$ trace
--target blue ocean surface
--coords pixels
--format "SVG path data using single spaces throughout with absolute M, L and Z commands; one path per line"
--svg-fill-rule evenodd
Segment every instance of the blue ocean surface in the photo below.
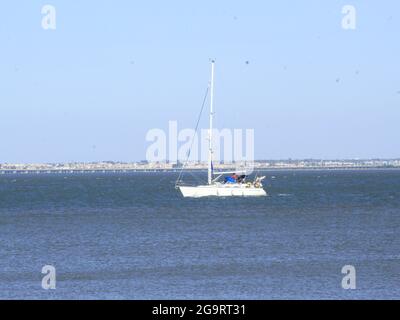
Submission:
M 268 171 L 265 186 L 269 196 L 258 198 L 218 198 L 184 199 L 174 187 L 177 173 L 120 173 L 0 175 L 0 299 L 357 299 L 400 299 L 400 170 L 385 170 L 323 171 Z M 56 269 L 56 290 L 43 290 L 41 269 L 45 265 L 53 265 Z M 342 268 L 346 265 L 353 265 L 356 270 L 356 290 L 342 289 Z

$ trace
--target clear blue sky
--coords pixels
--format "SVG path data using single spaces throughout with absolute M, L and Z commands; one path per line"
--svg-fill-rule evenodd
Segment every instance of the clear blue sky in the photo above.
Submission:
M 167 129 L 168 120 L 178 120 L 179 129 L 194 126 L 209 75 L 209 58 L 216 58 L 216 126 L 220 128 L 255 128 L 255 155 L 257 159 L 307 158 L 400 157 L 400 1 L 384 1 L 361 0 L 331 1 L 310 0 L 258 1 L 112 1 L 8 0 L 1 3 L 0 32 L 0 162 L 52 162 L 113 160 L 132 161 L 144 159 L 148 144 L 144 137 L 150 128 Z M 41 28 L 41 7 L 50 3 L 57 8 L 57 30 L 47 32 Z M 357 29 L 349 31 L 341 29 L 342 7 L 350 3 L 357 8 Z

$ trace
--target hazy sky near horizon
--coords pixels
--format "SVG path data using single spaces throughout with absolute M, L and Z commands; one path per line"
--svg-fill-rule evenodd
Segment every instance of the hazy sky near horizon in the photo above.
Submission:
M 145 140 L 146 133 L 153 128 L 168 129 L 168 121 L 178 120 L 179 129 L 194 127 L 205 89 L 209 80 L 209 58 L 216 58 L 215 101 L 216 114 L 215 125 L 219 128 L 251 128 L 255 130 L 255 158 L 261 159 L 304 158 L 387 158 L 400 157 L 400 40 L 400 2 L 393 0 L 374 1 L 370 0 L 320 1 L 315 0 L 285 1 L 114 1 L 9 0 L 1 2 L 0 35 L 0 162 L 52 162 L 112 160 L 133 161 L 144 159 L 149 142 Z M 46 3 L 56 7 L 56 30 L 44 30 L 41 25 L 42 18 L 41 9 Z M 342 7 L 348 3 L 357 9 L 356 30 L 342 29 Z M 201 127 L 207 127 L 205 116 Z

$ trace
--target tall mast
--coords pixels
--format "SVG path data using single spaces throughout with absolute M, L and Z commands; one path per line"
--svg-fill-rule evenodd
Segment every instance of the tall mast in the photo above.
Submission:
M 214 66 L 215 62 L 213 59 L 211 62 L 211 80 L 210 101 L 210 106 L 209 127 L 209 142 L 208 163 L 208 184 L 210 185 L 212 182 L 212 169 L 213 171 L 212 164 L 212 157 L 213 151 L 212 138 L 213 118 L 213 109 L 214 89 Z

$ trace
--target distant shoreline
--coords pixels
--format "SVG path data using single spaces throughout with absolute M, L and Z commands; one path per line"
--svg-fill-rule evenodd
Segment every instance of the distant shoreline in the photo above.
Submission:
M 167 162 L 149 162 L 145 161 L 135 162 L 103 161 L 101 162 L 80 162 L 58 163 L 0 163 L 0 174 L 46 174 L 57 173 L 61 174 L 94 173 L 133 173 L 170 172 L 179 172 L 185 167 L 185 171 L 198 172 L 203 172 L 207 171 L 207 163 L 201 162 L 189 162 L 184 166 L 181 161 L 177 163 Z M 215 172 L 224 171 L 245 170 L 259 171 L 306 170 L 371 170 L 400 169 L 400 159 L 351 159 L 333 160 L 311 159 L 289 159 L 285 160 L 256 160 L 252 162 L 216 163 L 214 166 Z
M 137 169 L 117 170 L 113 169 L 83 170 L 6 170 L 0 169 L 0 175 L 25 174 L 96 174 L 103 173 L 107 174 L 112 173 L 117 173 L 121 174 L 128 173 L 179 173 L 181 169 Z M 285 171 L 353 171 L 390 170 L 400 170 L 400 167 L 310 167 L 306 168 L 290 167 L 276 167 L 272 168 L 255 168 L 252 172 L 262 172 Z M 184 171 L 191 172 L 207 172 L 207 169 L 188 169 Z

